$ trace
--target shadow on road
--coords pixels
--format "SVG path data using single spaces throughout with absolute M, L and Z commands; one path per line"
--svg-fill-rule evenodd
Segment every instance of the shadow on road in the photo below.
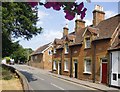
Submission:
M 37 78 L 34 77 L 33 74 L 29 73 L 25 71 L 19 71 L 27 78 L 28 82 L 35 81 L 37 81 Z

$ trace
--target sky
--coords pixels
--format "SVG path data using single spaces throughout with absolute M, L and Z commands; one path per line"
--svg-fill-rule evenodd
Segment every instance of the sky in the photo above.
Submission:
M 47 9 L 42 6 L 38 6 L 38 16 L 40 20 L 38 21 L 37 26 L 37 27 L 41 27 L 43 28 L 42 33 L 36 36 L 35 36 L 30 40 L 29 41 L 24 39 L 25 38 L 16 39 L 16 41 L 19 40 L 21 45 L 25 48 L 33 48 L 31 49 L 36 50 L 37 48 L 50 42 L 53 42 L 55 38 L 61 38 L 63 34 L 63 28 L 66 24 L 66 23 L 68 24 L 69 32 L 69 33 L 74 31 L 75 25 L 75 18 L 71 21 L 68 20 L 64 18 L 65 15 L 62 9 L 59 11 L 54 10 L 51 8 L 52 9 Z M 103 7 L 104 9 L 105 15 L 105 19 L 110 18 L 110 17 L 115 15 L 118 14 L 118 2 L 92 2 L 90 3 L 84 2 L 84 7 L 88 8 L 87 9 L 86 15 L 84 19 L 82 19 L 86 21 L 86 26 L 92 24 L 93 15 L 92 12 L 94 9 L 95 5 L 99 5 Z

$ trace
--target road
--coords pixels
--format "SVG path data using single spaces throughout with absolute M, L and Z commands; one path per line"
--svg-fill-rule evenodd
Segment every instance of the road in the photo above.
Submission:
M 97 91 L 98 92 L 97 90 L 81 85 L 73 83 L 74 82 L 71 82 L 61 79 L 55 77 L 51 75 L 46 71 L 41 69 L 39 69 L 25 65 L 11 65 L 14 67 L 22 73 L 27 79 L 29 84 L 33 90 L 61 90 L 69 92 L 67 91 L 70 90 L 68 91 L 73 90 L 82 90 L 87 91 L 89 90 L 91 92 L 95 91 L 95 92 Z

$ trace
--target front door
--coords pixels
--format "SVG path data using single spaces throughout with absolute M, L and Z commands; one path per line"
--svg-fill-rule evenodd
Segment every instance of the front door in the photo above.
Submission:
M 78 68 L 77 70 L 78 67 L 77 58 L 76 60 L 75 58 L 74 63 L 73 76 L 74 78 L 78 78 L 77 77 Z
M 62 75 L 61 74 L 61 62 L 58 62 L 58 74 Z
M 75 78 L 77 78 L 77 63 L 75 63 Z
M 101 75 L 102 78 L 101 83 L 106 84 L 107 84 L 107 60 L 102 60 L 102 77 Z

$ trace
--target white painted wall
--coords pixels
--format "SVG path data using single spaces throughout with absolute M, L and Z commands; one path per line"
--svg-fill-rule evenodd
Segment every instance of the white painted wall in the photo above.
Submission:
M 119 73 L 120 75 L 120 51 L 114 51 L 110 52 L 112 53 L 112 66 L 111 79 L 111 85 L 115 86 L 119 86 L 120 88 L 120 79 L 118 79 L 118 75 Z M 113 80 L 113 74 L 115 73 L 117 77 L 116 76 L 117 79 L 115 80 Z
M 120 74 L 120 50 L 118 53 L 118 74 Z M 119 88 L 120 86 L 120 79 L 119 77 L 118 82 Z

